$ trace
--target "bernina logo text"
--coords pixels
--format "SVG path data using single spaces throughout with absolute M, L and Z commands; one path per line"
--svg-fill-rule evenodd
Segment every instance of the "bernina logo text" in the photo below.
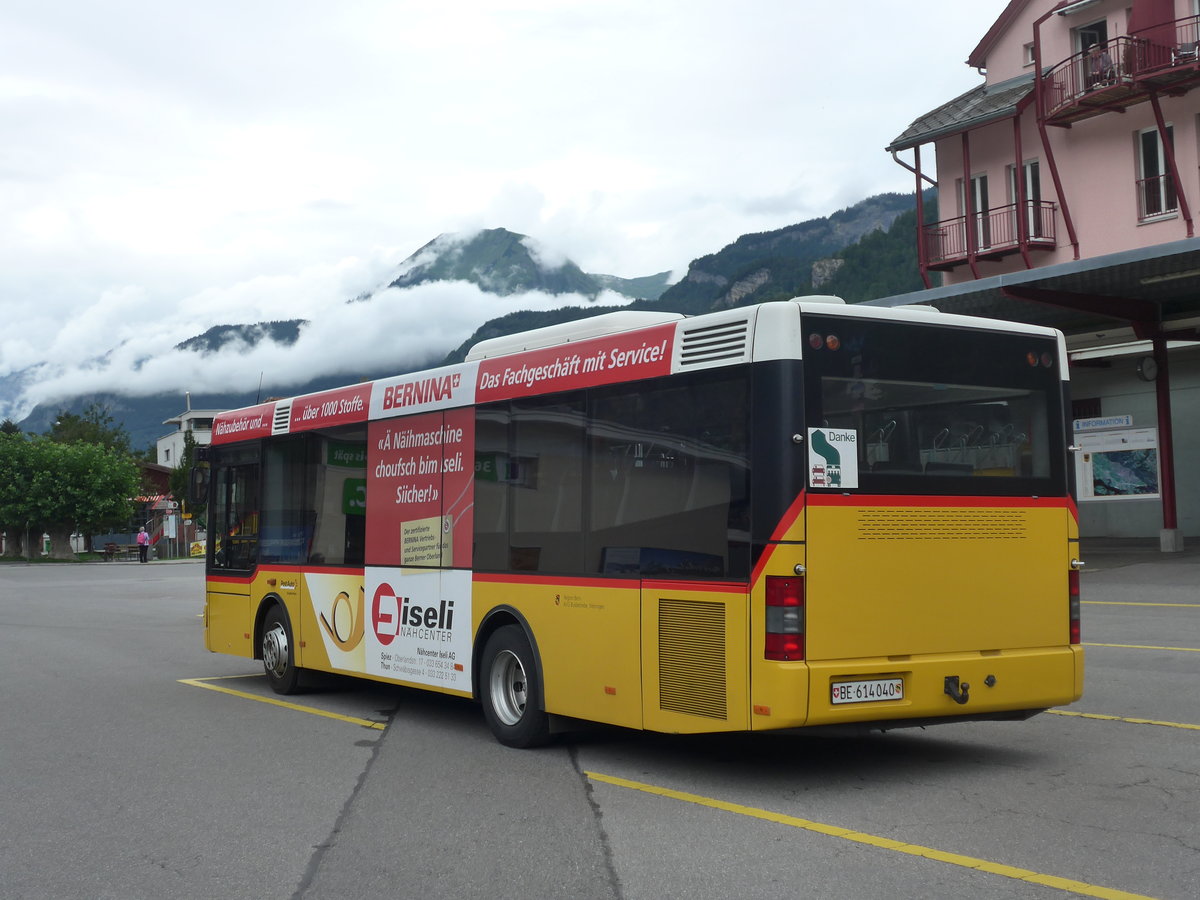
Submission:
M 388 410 L 418 404 L 439 401 L 449 398 L 461 382 L 461 373 L 437 377 L 432 377 L 385 388 L 383 398 L 383 409 Z

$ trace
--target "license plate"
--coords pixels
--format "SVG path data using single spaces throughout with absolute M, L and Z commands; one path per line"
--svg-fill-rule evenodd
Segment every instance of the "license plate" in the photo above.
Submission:
M 863 680 L 833 683 L 831 687 L 831 703 L 835 705 L 842 704 L 902 700 L 904 695 L 903 678 L 883 678 L 885 679 Z

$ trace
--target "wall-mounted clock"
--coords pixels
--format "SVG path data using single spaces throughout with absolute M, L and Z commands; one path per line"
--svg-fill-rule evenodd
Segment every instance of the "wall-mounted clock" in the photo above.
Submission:
M 1137 364 L 1137 373 L 1139 378 L 1147 382 L 1152 382 L 1157 378 L 1158 372 L 1158 365 L 1153 356 L 1145 356 L 1140 359 Z

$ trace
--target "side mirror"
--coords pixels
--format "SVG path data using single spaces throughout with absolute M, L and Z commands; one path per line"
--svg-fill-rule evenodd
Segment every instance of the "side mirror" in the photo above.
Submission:
M 202 506 L 207 503 L 210 473 L 208 465 L 197 465 L 190 470 L 188 488 L 188 501 L 191 506 Z

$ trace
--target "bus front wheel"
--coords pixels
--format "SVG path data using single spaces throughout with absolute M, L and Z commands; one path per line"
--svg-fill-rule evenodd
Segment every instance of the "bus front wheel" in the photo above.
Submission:
M 291 628 L 287 617 L 278 606 L 274 606 L 267 614 L 263 623 L 261 646 L 261 653 L 265 674 L 272 689 L 278 694 L 291 694 L 297 692 L 300 686 L 299 671 L 296 666 Z
M 495 737 L 504 745 L 517 748 L 533 747 L 545 743 L 549 737 L 549 716 L 536 704 L 540 695 L 540 674 L 529 642 L 522 628 L 516 625 L 506 625 L 494 632 L 486 642 L 481 662 L 484 678 L 481 688 L 484 716 Z

